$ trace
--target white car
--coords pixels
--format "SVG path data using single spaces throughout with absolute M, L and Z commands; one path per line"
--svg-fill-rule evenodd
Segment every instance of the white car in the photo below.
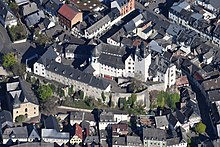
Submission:
M 160 9 L 159 8 L 155 8 L 154 11 L 155 13 L 159 14 L 160 13 Z

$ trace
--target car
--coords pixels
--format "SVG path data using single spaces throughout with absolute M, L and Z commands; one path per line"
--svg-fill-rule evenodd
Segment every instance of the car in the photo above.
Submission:
M 159 14 L 160 13 L 160 9 L 159 8 L 155 8 L 154 11 L 155 13 Z

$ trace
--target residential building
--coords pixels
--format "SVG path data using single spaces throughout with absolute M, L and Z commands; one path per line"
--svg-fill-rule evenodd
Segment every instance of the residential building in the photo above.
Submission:
M 141 139 L 142 139 L 144 146 L 145 147 L 166 147 L 166 134 L 165 130 L 163 130 L 155 128 L 143 128 L 142 133 Z
M 169 123 L 166 116 L 164 115 L 162 116 L 156 116 L 155 119 L 156 128 L 166 130 L 168 127 Z
M 100 121 L 98 122 L 99 124 L 99 129 L 101 130 L 105 130 L 108 125 L 113 124 L 117 124 L 117 123 L 114 119 L 114 114 L 110 112 L 103 111 L 100 115 Z
M 70 136 L 69 132 L 57 132 L 56 130 L 52 129 L 41 129 L 41 136 L 43 141 L 45 142 L 52 143 L 56 143 L 61 146 L 61 145 L 66 144 L 69 142 L 69 136 Z
M 0 3 L 0 21 L 2 25 L 6 28 L 7 26 L 10 27 L 15 26 L 19 23 L 17 23 L 17 19 L 16 17 L 11 10 L 7 4 L 6 6 L 6 3 L 1 0 Z
M 98 78 L 89 74 L 76 69 L 68 65 L 65 65 L 61 63 L 61 56 L 57 51 L 56 53 L 56 48 L 50 48 L 52 49 L 47 51 L 35 64 L 34 62 L 33 70 L 34 74 L 38 75 L 45 78 L 49 80 L 53 80 L 63 84 L 69 86 L 73 85 L 74 91 L 84 90 L 85 95 L 92 96 L 96 98 L 101 98 L 101 94 L 102 92 L 107 93 L 111 91 L 111 88 L 110 83 L 105 80 L 101 78 Z
M 1 127 L 0 128 L 3 129 L 9 127 L 13 127 L 14 126 L 12 117 L 11 112 L 4 110 L 0 112 L 0 119 L 1 117 L 0 122 Z
M 126 136 L 124 137 L 113 137 L 112 140 L 112 147 L 143 147 L 142 142 L 141 143 L 140 137 L 136 136 Z
M 6 128 L 3 133 L 2 135 L 3 143 L 3 144 L 12 145 L 12 144 L 18 142 L 16 141 L 23 142 L 28 142 L 28 132 L 27 127 L 17 127 L 13 128 Z
M 69 115 L 70 115 L 70 123 L 72 126 L 76 124 L 79 124 L 85 120 L 89 123 L 90 126 L 96 126 L 96 121 L 95 123 L 94 115 L 90 112 L 75 111 L 71 111 Z
M 73 25 L 74 25 L 79 22 L 82 22 L 83 20 L 83 13 L 79 11 L 76 7 L 67 5 L 68 4 L 63 4 L 65 5 L 61 5 L 63 6 L 59 9 L 58 14 L 59 21 L 62 26 L 67 29 L 72 29 Z
M 135 9 L 135 0 L 113 0 L 115 1 L 111 2 L 111 8 L 116 8 L 120 11 L 120 15 L 122 16 L 126 15 Z
M 22 7 L 22 11 L 23 9 L 22 13 L 25 18 L 27 16 L 38 11 L 38 8 L 36 3 L 34 2 L 27 4 L 23 6 Z
M 45 3 L 44 4 L 45 9 L 50 15 L 55 16 L 57 16 L 57 13 L 59 9 L 62 5 L 62 2 L 58 0 L 49 0 Z
M 110 133 L 112 137 L 126 136 L 128 133 L 128 124 L 124 123 L 121 123 L 117 124 L 111 124 L 107 126 L 107 130 L 111 132 L 112 133 Z
M 12 82 L 9 81 L 6 85 L 7 89 L 7 104 L 9 109 L 12 113 L 13 119 L 14 122 L 15 120 L 15 118 L 20 115 L 24 115 L 27 119 L 39 116 L 39 105 L 37 97 L 34 94 L 31 88 L 31 85 L 25 81 L 17 78 L 18 79 L 12 79 Z
M 73 132 L 70 138 L 72 138 L 70 140 L 70 144 L 75 145 L 73 144 L 78 144 L 82 143 L 83 139 L 83 135 L 82 128 L 78 125 L 80 124 L 75 123 L 73 127 Z
M 43 21 L 43 20 L 45 17 L 45 15 L 43 11 L 41 10 L 39 11 L 38 11 L 35 13 L 33 13 L 29 15 L 25 18 L 26 25 L 29 27 L 32 27 L 36 25 L 42 21 Z
M 84 141 L 84 145 L 88 147 L 98 147 L 99 145 L 99 137 L 97 136 L 87 136 Z

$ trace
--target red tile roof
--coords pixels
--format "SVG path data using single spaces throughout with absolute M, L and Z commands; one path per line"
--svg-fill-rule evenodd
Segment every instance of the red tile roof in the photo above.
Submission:
M 79 125 L 79 123 L 78 125 L 76 122 L 75 126 L 74 130 L 75 129 L 74 133 L 74 137 L 76 135 L 77 136 L 81 139 L 83 139 L 82 129 Z
M 65 4 L 59 9 L 58 13 L 60 14 L 69 20 L 71 20 L 79 13 L 81 13 L 76 9 L 78 8 L 67 6 L 69 5 Z

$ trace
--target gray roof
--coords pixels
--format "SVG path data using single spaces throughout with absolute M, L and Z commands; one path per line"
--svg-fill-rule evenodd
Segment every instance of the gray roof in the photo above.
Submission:
M 64 139 L 69 140 L 69 132 L 57 132 L 56 130 L 52 129 L 43 129 L 42 128 L 41 133 L 42 138 L 51 138 Z
M 57 119 L 53 116 L 51 115 L 47 117 L 44 121 L 44 125 L 46 129 L 53 129 L 57 131 L 58 133 L 60 130 Z
M 220 4 L 219 0 L 211 0 L 209 1 L 212 6 L 216 9 L 220 9 Z
M 84 139 L 84 143 L 85 143 L 89 144 L 94 143 L 98 144 L 99 143 L 99 139 L 98 136 L 87 136 L 85 140 Z
M 142 142 L 139 136 L 128 136 L 126 137 L 127 143 L 127 145 L 130 146 L 140 146 L 138 147 L 142 146 Z
M 50 143 L 36 142 L 27 142 L 29 143 L 24 143 L 16 145 L 9 146 L 12 147 L 54 147 L 54 143 Z
M 3 139 L 18 138 L 28 138 L 28 134 L 27 127 L 16 127 L 14 128 L 6 128 L 4 132 L 3 133 L 2 138 L 3 136 Z
M 166 116 L 165 115 L 163 116 L 157 116 L 155 117 L 156 127 L 158 128 L 163 127 L 167 127 L 169 123 Z
M 166 31 L 166 33 L 170 34 L 168 35 L 177 36 L 179 34 L 182 29 L 182 27 L 178 25 L 174 24 L 170 24 L 170 25 Z
M 100 121 L 103 122 L 107 122 L 110 121 L 108 122 L 114 121 L 114 114 L 110 112 L 103 111 L 100 115 Z
M 154 40 L 152 41 L 148 44 L 149 49 L 150 49 L 156 52 L 161 53 L 162 53 L 163 49 L 163 47 L 159 46 L 159 44 L 155 41 Z
M 23 6 L 23 16 L 26 16 L 33 13 L 38 11 L 38 8 L 36 3 L 33 2 L 28 4 Z
M 46 70 L 50 71 L 63 76 L 71 79 L 77 81 L 87 84 L 90 86 L 104 90 L 111 84 L 105 80 L 101 78 L 98 78 L 90 74 L 86 73 L 85 73 L 70 66 L 62 64 L 63 63 L 58 63 L 53 60 L 44 59 L 44 63 L 42 58 L 41 57 L 38 61 L 38 63 L 44 64 L 46 66 Z
M 126 137 L 113 137 L 112 140 L 112 144 L 114 145 L 118 145 L 121 146 L 119 145 L 125 146 L 126 144 Z
M 0 112 L 0 124 L 2 125 L 2 129 L 5 125 L 8 125 L 12 127 L 13 126 L 13 122 L 11 112 L 4 110 Z
M 18 20 L 17 19 L 13 13 L 12 12 L 10 8 L 1 0 L 0 1 L 0 18 L 2 18 L 5 22 L 7 21 L 16 20 L 14 19 Z
M 28 27 L 29 25 L 29 27 L 34 25 L 40 22 L 41 20 L 41 19 L 45 18 L 44 12 L 41 10 L 37 12 L 26 17 L 25 20 Z
M 96 22 L 88 28 L 86 29 L 88 33 L 92 34 L 94 32 L 101 28 L 101 27 L 105 25 L 112 20 L 111 19 L 109 16 L 110 15 L 107 15 L 105 16 Z
M 165 141 L 166 139 L 166 134 L 165 130 L 163 130 L 155 128 L 143 128 L 143 137 L 142 135 L 143 140 L 150 140 Z
M 97 51 L 98 49 L 100 53 L 101 51 L 100 57 L 99 55 L 98 61 L 102 64 L 110 66 L 115 68 L 124 69 L 125 65 L 124 66 L 123 56 L 124 56 L 126 52 L 124 47 L 120 47 L 112 45 L 105 44 L 101 44 L 97 46 Z
M 6 84 L 7 86 L 7 91 L 10 95 L 13 100 L 12 100 L 14 103 L 14 105 L 20 105 L 18 104 L 23 103 L 28 102 L 33 103 L 37 105 L 39 104 L 38 100 L 31 88 L 31 85 L 27 82 L 21 79 L 15 79 L 14 78 L 15 82 L 8 83 Z
M 124 6 L 128 4 L 129 0 L 115 0 L 119 5 L 120 7 Z
M 75 111 L 71 111 L 70 114 L 70 120 L 79 120 L 84 121 L 82 120 L 91 121 L 95 121 L 93 114 L 89 112 Z

